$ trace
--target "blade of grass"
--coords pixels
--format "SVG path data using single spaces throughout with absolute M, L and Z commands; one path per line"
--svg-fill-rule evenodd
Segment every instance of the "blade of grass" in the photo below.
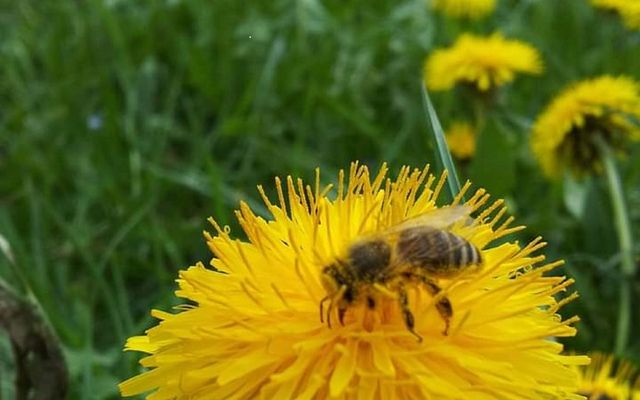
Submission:
M 430 124 L 431 125 L 439 157 L 444 169 L 448 171 L 448 177 L 447 181 L 452 198 L 456 196 L 460 191 L 460 185 L 454 163 L 445 138 L 444 132 L 437 116 L 436 112 L 430 99 L 426 88 L 423 82 L 422 86 L 423 104 L 425 108 L 425 113 Z
M 51 205 L 45 204 L 45 210 L 60 229 L 74 246 L 96 286 L 96 293 L 100 295 L 104 299 L 107 311 L 111 319 L 111 321 L 116 337 L 122 340 L 126 338 L 126 334 L 125 321 L 122 312 L 130 312 L 130 310 L 122 311 L 113 295 L 112 290 L 109 284 L 104 278 L 96 259 L 83 243 L 83 238 Z M 89 302 L 91 307 L 95 306 Z
M 127 237 L 131 232 L 146 216 L 155 204 L 155 198 L 151 197 L 143 204 L 130 216 L 116 233 L 111 241 L 107 244 L 106 248 L 98 262 L 96 269 L 98 276 L 104 276 L 107 267 L 110 261 L 113 261 L 115 253 L 118 247 Z M 132 332 L 134 323 L 127 292 L 122 273 L 121 268 L 115 267 L 111 269 L 114 284 L 113 291 L 115 300 L 119 307 L 122 311 L 121 315 L 123 319 L 125 332 Z

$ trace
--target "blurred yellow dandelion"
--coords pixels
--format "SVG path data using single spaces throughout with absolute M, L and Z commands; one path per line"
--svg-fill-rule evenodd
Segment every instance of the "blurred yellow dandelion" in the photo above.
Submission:
M 536 120 L 530 141 L 533 152 L 547 175 L 551 177 L 559 177 L 565 167 L 570 167 L 578 175 L 599 170 L 601 166 L 596 138 L 601 138 L 616 150 L 624 150 L 625 139 L 640 140 L 640 84 L 631 78 L 604 76 L 580 82 L 569 87 L 559 94 Z
M 604 9 L 616 12 L 621 16 L 626 27 L 632 30 L 640 30 L 640 1 L 636 0 L 592 0 L 591 3 L 595 6 Z
M 589 400 L 602 400 L 606 399 L 617 400 L 634 400 L 640 392 L 634 389 L 632 380 L 636 374 L 636 370 L 630 363 L 623 361 L 616 362 L 614 356 L 600 353 L 594 353 L 590 355 L 592 361 L 590 365 L 586 366 L 578 367 L 579 375 L 579 393 L 584 396 Z
M 424 79 L 428 88 L 432 90 L 449 90 L 459 83 L 474 85 L 479 91 L 486 91 L 495 87 L 501 86 L 514 80 L 516 73 L 539 74 L 543 71 L 543 64 L 537 49 L 521 41 L 505 39 L 501 34 L 496 33 L 487 37 L 481 37 L 463 33 L 451 47 L 437 50 L 427 58 L 424 69 Z
M 456 18 L 467 18 L 476 19 L 484 17 L 490 14 L 495 10 L 496 4 L 496 0 L 432 0 L 431 5 L 433 9 L 439 11 L 448 16 Z
M 468 122 L 456 122 L 451 125 L 445 134 L 449 149 L 456 158 L 460 160 L 468 160 L 474 156 L 476 147 L 476 133 L 473 127 Z
M 120 384 L 121 394 L 129 396 L 153 390 L 148 399 L 436 399 L 578 399 L 576 366 L 589 362 L 586 356 L 562 355 L 563 346 L 552 338 L 574 336 L 576 317 L 563 320 L 557 310 L 576 297 L 575 293 L 560 300 L 556 297 L 573 283 L 571 279 L 546 274 L 563 263 L 543 264 L 544 256 L 535 253 L 545 245 L 539 237 L 523 247 L 514 241 L 491 244 L 524 227 L 512 227 L 513 217 L 504 218 L 506 210 L 501 199 L 489 205 L 489 195 L 480 188 L 463 206 L 475 215 L 474 219 L 461 220 L 447 228 L 481 250 L 482 269 L 454 279 L 437 279 L 442 291 L 434 297 L 419 284 L 408 289 L 410 307 L 415 317 L 415 332 L 424 339 L 420 343 L 408 330 L 396 298 L 380 294 L 373 309 L 367 304 L 353 303 L 344 317 L 344 325 L 335 324 L 330 328 L 319 320 L 319 305 L 326 293 L 320 278 L 323 267 L 336 262 L 357 239 L 411 218 L 437 212 L 436 200 L 445 182 L 445 174 L 439 180 L 425 170 L 402 168 L 395 180 L 388 178 L 386 165 L 371 179 L 367 168 L 353 163 L 346 180 L 341 171 L 336 194 L 330 194 L 330 188 L 321 189 L 318 170 L 313 187 L 288 177 L 284 185 L 276 178 L 277 204 L 270 202 L 261 186 L 259 190 L 271 215 L 268 220 L 258 216 L 243 202 L 236 214 L 248 240 L 232 239 L 228 228 L 221 228 L 211 219 L 217 234 L 204 233 L 213 255 L 211 270 L 200 263 L 180 273 L 178 296 L 191 302 L 174 313 L 152 311 L 160 322 L 143 336 L 129 338 L 125 349 L 149 353 L 140 363 L 149 370 Z M 433 305 L 447 295 L 453 311 L 449 333 L 443 334 L 444 323 Z M 460 209 L 461 194 L 451 204 Z M 462 193 L 469 190 L 468 181 Z

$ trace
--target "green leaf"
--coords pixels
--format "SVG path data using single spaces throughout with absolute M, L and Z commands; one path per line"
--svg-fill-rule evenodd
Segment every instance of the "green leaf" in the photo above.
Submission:
M 514 145 L 506 132 L 490 119 L 487 124 L 485 130 L 479 133 L 477 140 L 476 151 L 475 155 L 471 163 L 469 172 L 472 180 L 476 185 L 484 187 L 494 196 L 503 197 L 510 193 L 515 184 L 516 174 L 515 168 L 516 150 Z
M 450 191 L 452 197 L 455 197 L 460 191 L 460 186 L 454 162 L 453 161 L 445 137 L 444 132 L 438 118 L 437 114 L 429 97 L 426 87 L 423 82 L 422 87 L 422 91 L 425 109 L 425 113 L 431 125 L 438 154 L 443 167 L 448 171 L 448 178 L 447 180 Z
M 579 181 L 574 178 L 572 174 L 566 174 L 564 179 L 563 190 L 563 197 L 565 206 L 572 216 L 580 220 L 584 215 L 586 202 L 590 187 L 589 181 Z

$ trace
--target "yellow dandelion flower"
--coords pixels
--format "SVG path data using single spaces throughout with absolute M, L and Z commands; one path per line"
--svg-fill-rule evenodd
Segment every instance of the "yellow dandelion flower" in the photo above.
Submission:
M 635 368 L 630 363 L 623 361 L 616 362 L 614 356 L 600 353 L 594 353 L 590 355 L 591 359 L 591 364 L 587 366 L 579 367 L 579 393 L 591 400 L 601 400 L 605 399 L 618 400 L 631 400 L 635 398 L 639 392 L 633 390 L 633 386 L 631 381 L 636 372 Z
M 457 158 L 461 160 L 468 160 L 474 156 L 476 147 L 476 133 L 473 127 L 469 123 L 463 122 L 458 122 L 451 125 L 451 126 L 446 132 L 445 136 L 451 153 Z
M 632 30 L 640 30 L 640 1 L 626 0 L 592 0 L 591 3 L 595 6 L 604 9 L 616 12 L 621 16 L 626 27 Z
M 496 0 L 432 0 L 431 5 L 433 9 L 441 12 L 449 17 L 477 19 L 484 17 L 490 14 L 495 10 L 496 4 Z
M 615 10 L 620 7 L 621 4 L 626 2 L 629 0 L 591 0 L 591 4 L 596 7 L 609 10 Z
M 540 163 L 545 173 L 551 177 L 558 177 L 565 167 L 570 167 L 577 175 L 600 170 L 601 166 L 595 141 L 595 137 L 600 137 L 616 150 L 623 150 L 626 137 L 635 140 L 640 139 L 640 126 L 638 122 L 640 115 L 640 84 L 629 77 L 618 77 L 604 76 L 598 78 L 582 81 L 567 88 L 557 96 L 537 119 L 533 127 L 530 143 L 534 154 Z
M 501 34 L 496 33 L 487 37 L 481 37 L 463 33 L 451 47 L 437 50 L 426 60 L 424 71 L 424 79 L 428 88 L 432 90 L 449 90 L 459 83 L 474 85 L 479 91 L 486 91 L 495 87 L 501 86 L 514 80 L 516 73 L 539 74 L 543 71 L 543 64 L 539 53 L 535 48 L 521 41 L 505 39 Z
M 405 221 L 442 212 L 435 204 L 447 176 L 437 179 L 425 170 L 402 168 L 395 180 L 388 178 L 385 164 L 372 180 L 367 168 L 353 163 L 346 181 L 341 171 L 336 194 L 331 194 L 328 187 L 321 191 L 318 169 L 313 187 L 288 177 L 284 188 L 276 178 L 276 205 L 258 188 L 271 215 L 268 219 L 256 215 L 244 202 L 236 213 L 248 241 L 236 239 L 210 219 L 217 233 L 204 235 L 214 256 L 209 269 L 200 263 L 180 273 L 178 296 L 190 301 L 175 313 L 152 311 L 160 322 L 143 336 L 129 338 L 125 349 L 149 353 L 140 363 L 149 370 L 120 384 L 121 394 L 128 396 L 154 390 L 148 399 L 479 399 L 578 399 L 576 365 L 588 362 L 587 356 L 562 355 L 563 346 L 552 338 L 574 336 L 576 317 L 563 320 L 557 311 L 577 294 L 557 299 L 573 282 L 561 276 L 546 276 L 562 262 L 541 265 L 545 256 L 534 254 L 545 245 L 539 237 L 525 246 L 503 239 L 523 227 L 511 227 L 513 217 L 504 218 L 506 210 L 501 199 L 487 206 L 489 195 L 480 188 L 460 207 L 462 193 L 447 210 L 468 209 L 476 218 L 461 219 L 445 229 L 477 250 L 482 261 L 480 270 L 470 269 L 451 279 L 432 277 L 442 291 L 434 295 L 433 286 L 407 283 L 405 308 L 400 306 L 401 297 L 383 284 L 366 286 L 368 299 L 353 297 L 341 326 L 335 318 L 332 327 L 320 320 L 320 304 L 327 295 L 322 277 L 329 267 L 345 261 L 345 252 L 352 251 L 355 241 Z M 450 330 L 444 335 L 445 323 L 438 310 L 447 297 L 450 308 Z M 414 335 L 407 329 L 406 309 L 414 313 Z M 340 288 L 340 299 L 346 299 L 346 283 Z M 467 181 L 462 194 L 470 189 Z

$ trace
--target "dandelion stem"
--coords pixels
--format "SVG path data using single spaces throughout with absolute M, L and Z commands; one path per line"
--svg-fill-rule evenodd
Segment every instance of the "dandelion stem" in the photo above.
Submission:
M 630 283 L 634 274 L 635 267 L 632 254 L 632 235 L 620 177 L 616 165 L 613 153 L 607 144 L 599 137 L 597 142 L 601 155 L 609 186 L 616 230 L 618 235 L 620 250 L 622 279 L 620 285 L 619 309 L 615 349 L 616 355 L 622 355 L 626 347 L 629 338 L 631 317 L 631 290 Z
M 479 98 L 475 97 L 472 103 L 474 119 L 476 130 L 479 134 L 483 131 L 485 124 L 486 120 L 485 119 L 485 106 Z
M 425 109 L 425 113 L 431 125 L 439 157 L 443 166 L 448 172 L 448 178 L 447 180 L 452 199 L 460 192 L 460 185 L 455 166 L 445 138 L 444 132 L 437 116 L 437 114 L 429 97 L 426 87 L 423 82 L 422 87 L 423 101 Z M 465 200 L 463 196 L 462 200 Z

